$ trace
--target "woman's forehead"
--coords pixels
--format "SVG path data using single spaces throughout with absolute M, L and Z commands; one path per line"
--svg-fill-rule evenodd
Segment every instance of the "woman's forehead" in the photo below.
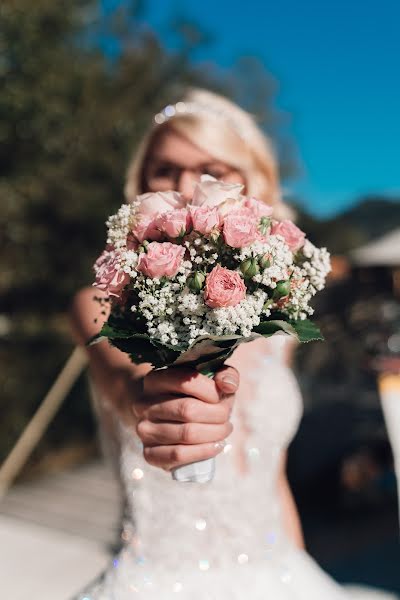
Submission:
M 150 159 L 160 161 L 173 161 L 177 160 L 190 163 L 194 162 L 199 163 L 205 163 L 217 160 L 213 156 L 193 143 L 182 135 L 173 131 L 167 131 L 162 134 L 154 145 L 150 154 Z

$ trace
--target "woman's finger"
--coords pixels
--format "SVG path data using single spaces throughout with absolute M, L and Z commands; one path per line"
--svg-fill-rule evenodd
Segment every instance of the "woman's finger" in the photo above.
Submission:
M 168 445 L 166 444 L 176 445 L 181 444 L 186 445 L 192 445 L 201 444 L 209 442 L 215 442 L 225 438 L 232 432 L 233 426 L 229 421 L 223 424 L 184 423 L 167 423 L 163 422 L 157 423 L 144 419 L 137 424 L 136 428 L 138 435 L 145 446 Z
M 143 388 L 144 396 L 149 398 L 167 394 L 177 394 L 187 396 L 191 396 L 208 403 L 217 403 L 220 399 L 219 393 L 213 380 L 192 369 L 182 368 L 168 368 L 170 369 L 155 370 L 148 374 L 143 381 Z
M 146 462 L 154 466 L 162 468 L 168 471 L 179 466 L 211 458 L 219 454 L 223 450 L 225 443 L 223 439 L 215 443 L 205 443 L 192 446 L 178 445 L 172 445 L 149 447 L 145 447 L 143 451 Z
M 163 400 L 149 406 L 143 413 L 143 417 L 151 421 L 159 420 L 164 421 L 191 422 L 217 424 L 222 424 L 229 420 L 234 398 L 230 395 L 225 397 L 217 404 L 210 404 L 192 397 L 182 397 L 178 398 L 172 397 L 167 397 Z
M 224 366 L 216 373 L 214 377 L 214 381 L 219 393 L 223 395 L 228 395 L 235 394 L 239 387 L 240 379 L 239 373 L 235 367 L 229 366 Z

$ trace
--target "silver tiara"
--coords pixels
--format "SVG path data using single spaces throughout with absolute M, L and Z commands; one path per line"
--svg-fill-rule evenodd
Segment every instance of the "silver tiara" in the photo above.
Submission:
M 180 101 L 175 104 L 171 104 L 166 106 L 158 113 L 154 116 L 153 120 L 156 125 L 160 125 L 172 118 L 176 116 L 188 114 L 202 114 L 200 113 L 211 115 L 216 118 L 225 120 L 238 134 L 241 138 L 245 138 L 243 130 L 233 118 L 224 109 L 216 109 L 215 107 L 205 103 L 193 102 L 186 102 Z

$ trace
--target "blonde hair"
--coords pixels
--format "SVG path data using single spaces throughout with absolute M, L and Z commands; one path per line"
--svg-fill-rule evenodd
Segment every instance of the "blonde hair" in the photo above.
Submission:
M 126 201 L 132 201 L 138 194 L 143 193 L 143 171 L 151 149 L 158 136 L 167 131 L 175 131 L 201 149 L 211 153 L 214 158 L 240 170 L 246 182 L 246 194 L 253 196 L 274 206 L 274 216 L 278 219 L 290 218 L 292 214 L 291 209 L 282 202 L 277 161 L 271 142 L 256 124 L 252 116 L 237 105 L 224 97 L 206 90 L 193 88 L 188 90 L 181 100 L 181 106 L 192 106 L 202 108 L 191 112 L 177 112 L 160 124 L 154 123 L 141 142 L 128 168 L 125 189 Z

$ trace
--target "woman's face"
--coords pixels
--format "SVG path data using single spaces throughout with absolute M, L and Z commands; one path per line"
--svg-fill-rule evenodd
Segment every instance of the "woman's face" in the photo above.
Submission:
M 204 173 L 229 183 L 245 184 L 244 177 L 239 170 L 216 159 L 176 132 L 172 131 L 167 131 L 160 136 L 147 160 L 144 171 L 145 192 L 151 192 L 175 190 L 181 193 L 186 200 L 190 200 L 193 194 L 194 184 Z

